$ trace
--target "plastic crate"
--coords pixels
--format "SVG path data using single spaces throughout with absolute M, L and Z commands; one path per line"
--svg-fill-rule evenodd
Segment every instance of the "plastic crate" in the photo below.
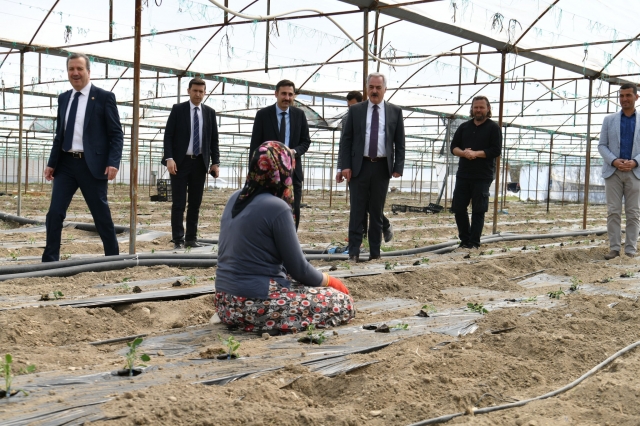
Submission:
M 157 188 L 157 196 L 153 197 L 151 201 L 172 201 L 172 194 L 171 181 L 168 179 L 158 179 L 156 184 Z
M 443 210 L 443 206 L 431 203 L 430 202 L 428 206 L 412 206 L 404 205 L 392 204 L 392 211 L 395 215 L 399 212 L 407 213 L 405 212 L 418 213 L 438 213 Z
M 162 190 L 171 189 L 171 183 L 170 179 L 158 179 L 156 185 L 158 191 Z

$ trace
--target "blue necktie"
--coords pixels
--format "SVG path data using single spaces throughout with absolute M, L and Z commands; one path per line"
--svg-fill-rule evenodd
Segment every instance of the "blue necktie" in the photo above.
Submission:
M 200 146 L 199 123 L 199 119 L 198 114 L 199 108 L 195 106 L 194 114 L 194 118 L 193 141 L 193 155 L 199 155 L 200 153 Z
M 286 144 L 286 112 L 281 112 L 281 117 L 279 133 L 279 141 L 284 144 Z
M 378 105 L 374 104 L 373 109 L 371 121 L 370 140 L 369 150 L 368 154 L 370 158 L 377 158 L 378 139 L 379 125 L 379 120 Z
M 62 149 L 66 152 L 71 150 L 72 146 L 73 137 L 76 118 L 78 106 L 78 99 L 82 92 L 76 92 L 74 98 L 72 102 L 65 129 Z

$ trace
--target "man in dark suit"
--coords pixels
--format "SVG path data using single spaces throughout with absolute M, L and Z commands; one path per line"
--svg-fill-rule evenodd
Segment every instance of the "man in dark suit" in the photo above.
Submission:
M 162 162 L 169 170 L 172 189 L 172 204 L 171 217 L 172 239 L 175 249 L 201 246 L 197 241 L 197 229 L 199 213 L 206 179 L 207 169 L 216 179 L 219 174 L 219 146 L 217 124 L 215 111 L 202 103 L 206 92 L 206 83 L 201 78 L 194 78 L 189 82 L 188 93 L 191 100 L 173 106 L 166 125 L 164 137 L 164 154 Z M 183 224 L 184 213 L 188 198 L 186 222 L 186 234 Z
M 366 78 L 370 99 L 366 102 L 358 103 L 350 107 L 340 143 L 339 159 L 342 167 L 342 175 L 350 185 L 349 256 L 351 260 L 359 261 L 360 247 L 363 236 L 363 221 L 367 207 L 369 208 L 370 222 L 368 237 L 370 248 L 370 260 L 379 258 L 382 235 L 383 211 L 390 178 L 400 177 L 403 173 L 405 154 L 405 138 L 402 112 L 400 108 L 383 100 L 387 85 L 385 75 L 378 73 L 372 73 Z
M 296 164 L 293 177 L 294 195 L 293 208 L 294 212 L 296 229 L 298 228 L 300 217 L 300 202 L 302 195 L 303 174 L 302 157 L 307 151 L 310 145 L 309 129 L 306 117 L 302 109 L 293 106 L 295 95 L 295 86 L 293 82 L 288 80 L 282 80 L 276 84 L 275 96 L 277 100 L 276 104 L 262 109 L 257 112 L 254 123 L 250 145 L 249 163 L 257 147 L 267 141 L 279 141 L 295 151 Z
M 123 135 L 114 94 L 92 85 L 90 81 L 90 62 L 85 54 L 72 53 L 67 60 L 68 77 L 73 89 L 59 95 L 56 131 L 49 159 L 44 172 L 45 179 L 53 182 L 51 201 L 49 210 L 46 216 L 46 228 L 47 236 L 46 245 L 42 258 L 43 262 L 58 261 L 60 256 L 61 234 L 66 212 L 76 191 L 79 187 L 92 214 L 95 225 L 103 243 L 105 255 L 119 255 L 119 249 L 113 222 L 107 200 L 108 180 L 112 180 L 116 177 L 121 160 L 123 144 Z
M 382 230 L 385 243 L 393 240 L 393 228 L 387 217 L 383 215 L 383 225 Z M 349 107 L 363 101 L 363 97 L 361 93 L 357 91 L 350 91 L 347 95 L 347 106 Z M 340 156 L 338 155 L 337 165 L 336 182 L 341 183 L 345 180 L 342 174 Z M 363 220 L 363 235 L 367 236 L 368 222 L 368 207 Z M 341 134 L 346 124 L 347 114 L 345 114 L 341 121 Z

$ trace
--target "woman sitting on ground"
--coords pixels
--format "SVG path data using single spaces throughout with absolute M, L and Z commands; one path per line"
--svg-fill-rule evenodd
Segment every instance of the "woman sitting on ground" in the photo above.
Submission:
M 355 315 L 354 302 L 347 289 L 340 280 L 316 270 L 305 258 L 297 237 L 291 205 L 293 201 L 292 175 L 295 168 L 295 156 L 283 143 L 271 141 L 263 143 L 252 157 L 244 188 L 231 196 L 221 217 L 219 241 L 218 264 L 216 275 L 216 309 L 223 324 L 239 326 L 246 331 L 302 331 L 311 323 L 320 328 L 348 323 Z M 293 286 L 289 276 L 301 284 Z

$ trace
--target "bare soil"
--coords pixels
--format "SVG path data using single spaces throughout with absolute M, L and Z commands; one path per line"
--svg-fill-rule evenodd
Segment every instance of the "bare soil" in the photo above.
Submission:
M 239 360 L 196 363 L 195 358 L 211 358 L 223 348 L 217 334 L 230 335 L 224 326 L 209 323 L 214 311 L 212 295 L 180 300 L 135 303 L 97 308 L 60 307 L 38 299 L 61 291 L 63 300 L 130 294 L 133 286 L 142 280 L 141 291 L 171 290 L 176 279 L 183 289 L 212 285 L 216 269 L 183 269 L 164 266 L 131 268 L 119 271 L 82 273 L 71 277 L 17 279 L 0 282 L 0 352 L 14 355 L 15 386 L 25 386 L 56 375 L 78 377 L 123 368 L 125 342 L 94 346 L 87 343 L 145 333 L 145 340 L 182 333 L 199 333 L 185 354 L 174 356 L 150 349 L 152 371 L 143 374 L 157 378 L 157 384 L 138 386 L 124 378 L 120 390 L 110 391 L 98 410 L 110 419 L 93 423 L 109 425 L 154 424 L 179 425 L 247 424 L 336 425 L 404 425 L 447 414 L 467 412 L 449 424 L 488 425 L 638 425 L 640 410 L 634 403 L 640 394 L 638 353 L 633 350 L 565 394 L 516 408 L 473 416 L 474 409 L 535 397 L 566 385 L 620 349 L 638 340 L 639 265 L 636 258 L 602 259 L 609 247 L 606 235 L 490 243 L 477 250 L 461 250 L 441 255 L 428 253 L 354 265 L 343 261 L 313 261 L 323 271 L 334 265 L 336 274 L 380 273 L 343 279 L 360 307 L 353 326 L 412 318 L 424 304 L 442 312 L 475 303 L 483 304 L 489 312 L 477 318 L 477 331 L 458 337 L 437 333 L 395 332 L 396 342 L 372 353 L 349 355 L 350 361 L 372 364 L 329 378 L 300 365 L 302 349 L 290 343 L 291 336 L 236 336 L 241 342 Z M 455 223 L 451 214 L 391 213 L 391 204 L 425 205 L 436 196 L 389 193 L 386 210 L 395 232 L 393 241 L 384 245 L 384 251 L 414 248 L 456 239 Z M 305 192 L 299 238 L 304 247 L 322 248 L 346 242 L 349 209 L 343 192 L 334 193 L 330 207 L 328 191 Z M 498 218 L 498 231 L 525 234 L 544 234 L 582 229 L 582 205 L 551 204 L 549 214 L 545 205 L 508 200 Z M 0 221 L 0 266 L 38 263 L 46 234 L 13 223 Z M 86 392 L 81 385 L 50 390 L 38 390 L 9 404 L 0 403 L 0 423 L 51 404 L 56 409 L 74 406 L 74 396 Z M 229 362 L 238 369 L 254 360 L 275 366 L 285 359 L 285 368 L 218 386 L 197 384 L 217 362 Z M 221 212 L 232 190 L 205 191 L 199 227 L 200 238 L 217 238 Z M 71 259 L 102 254 L 102 245 L 96 234 L 65 227 L 61 252 Z M 139 203 L 139 229 L 170 232 L 170 203 L 153 203 L 143 196 Z M 116 224 L 127 224 L 129 216 L 128 188 L 118 185 L 109 200 Z M 47 196 L 26 196 L 22 200 L 22 215 L 44 221 L 48 205 Z M 137 244 L 138 253 L 172 249 L 168 234 Z M 92 220 L 80 195 L 73 200 L 66 220 L 88 222 Z M 327 352 L 350 343 L 338 327 L 317 350 Z M 588 228 L 606 227 L 606 207 L 590 205 Z M 16 213 L 16 198 L 0 197 L 0 211 Z M 374 302 L 397 298 L 397 308 L 376 309 Z M 485 235 L 492 233 L 493 214 L 487 213 Z M 564 290 L 559 300 L 548 298 L 548 291 Z M 19 374 L 29 364 L 37 366 L 35 374 Z M 128 252 L 127 235 L 122 235 L 121 252 Z M 527 301 L 504 307 L 504 299 Z M 577 292 L 569 292 L 570 283 L 579 285 Z

